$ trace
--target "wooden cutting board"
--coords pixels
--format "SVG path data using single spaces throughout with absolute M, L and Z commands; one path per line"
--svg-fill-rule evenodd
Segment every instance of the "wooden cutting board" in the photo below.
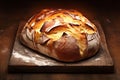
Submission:
M 60 62 L 46 56 L 32 50 L 26 47 L 20 43 L 19 39 L 19 35 L 22 28 L 25 24 L 25 22 L 21 22 L 19 26 L 15 41 L 14 43 L 12 52 L 8 68 L 9 72 L 33 72 L 38 73 L 36 72 L 45 73 L 55 73 L 53 72 L 62 73 L 109 73 L 114 72 L 114 67 L 113 62 L 108 50 L 104 33 L 99 22 L 94 20 L 93 22 L 97 27 L 100 34 L 101 40 L 101 45 L 100 49 L 95 56 L 92 57 L 78 62 L 72 63 L 66 63 Z

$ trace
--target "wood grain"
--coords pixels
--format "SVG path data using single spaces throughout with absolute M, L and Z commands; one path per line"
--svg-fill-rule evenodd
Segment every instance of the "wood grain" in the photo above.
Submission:
M 107 73 L 112 72 L 114 71 L 114 67 L 113 62 L 108 50 L 107 46 L 106 41 L 103 30 L 102 29 L 100 24 L 96 20 L 92 21 L 97 25 L 98 30 L 100 34 L 101 40 L 101 45 L 100 49 L 95 56 L 92 57 L 85 60 L 79 61 L 80 62 L 70 63 L 65 63 L 57 61 L 46 56 L 38 53 L 26 47 L 19 42 L 19 35 L 22 28 L 25 24 L 25 22 L 23 22 L 20 24 L 16 38 L 13 49 L 12 54 L 9 65 L 9 71 L 12 72 L 49 72 L 47 73 L 56 72 L 69 72 L 76 73 L 74 72 L 81 73 Z

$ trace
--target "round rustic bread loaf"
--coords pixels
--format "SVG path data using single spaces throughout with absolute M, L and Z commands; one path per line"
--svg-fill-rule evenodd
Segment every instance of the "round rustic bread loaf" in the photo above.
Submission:
M 43 9 L 42 11 L 35 15 L 31 18 L 29 20 L 24 27 L 21 32 L 20 37 L 20 41 L 25 45 L 32 49 L 37 51 L 41 53 L 39 54 L 43 54 L 53 58 L 60 61 L 68 62 L 72 62 L 81 60 L 92 56 L 96 54 L 99 48 L 100 44 L 100 37 L 96 26 L 92 23 L 85 17 L 79 12 L 75 10 L 56 9 Z

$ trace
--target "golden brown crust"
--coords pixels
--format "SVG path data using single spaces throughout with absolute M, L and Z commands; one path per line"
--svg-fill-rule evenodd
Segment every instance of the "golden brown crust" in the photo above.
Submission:
M 55 9 L 57 10 L 48 9 L 44 9 L 39 13 L 35 15 L 27 22 L 22 31 L 20 37 L 20 41 L 24 44 L 33 49 L 43 54 L 47 55 L 60 61 L 68 62 L 72 62 L 87 58 L 94 55 L 98 50 L 99 48 L 100 43 L 100 39 L 96 26 L 92 23 L 79 12 L 75 10 Z

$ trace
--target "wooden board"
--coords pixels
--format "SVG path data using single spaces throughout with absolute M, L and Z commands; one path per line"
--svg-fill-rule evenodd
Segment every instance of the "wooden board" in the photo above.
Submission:
M 100 49 L 95 56 L 92 57 L 78 62 L 72 63 L 65 63 L 57 61 L 44 55 L 38 53 L 22 45 L 19 41 L 19 35 L 22 28 L 25 24 L 25 22 L 21 22 L 19 26 L 15 41 L 14 46 L 13 44 L 13 49 L 10 60 L 8 69 L 10 73 L 11 72 L 30 72 L 51 73 L 57 72 L 58 73 L 109 73 L 114 72 L 114 67 L 113 62 L 108 50 L 104 33 L 101 27 L 101 26 L 98 21 L 93 21 L 97 27 L 100 34 L 101 40 L 101 45 Z

